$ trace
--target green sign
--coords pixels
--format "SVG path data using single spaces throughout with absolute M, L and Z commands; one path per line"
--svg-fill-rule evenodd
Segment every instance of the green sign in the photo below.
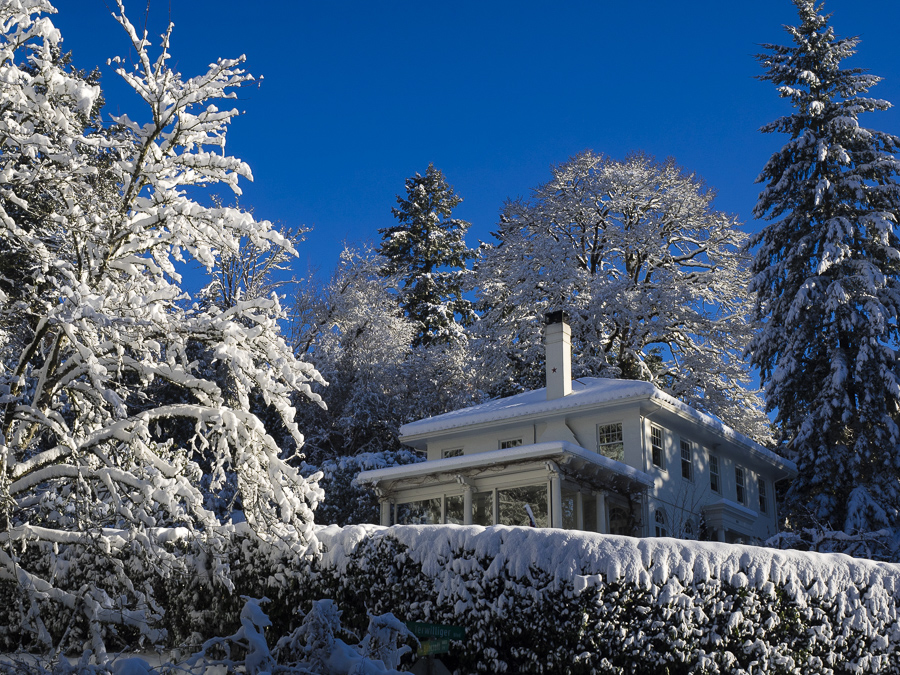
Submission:
M 465 639 L 465 628 L 457 626 L 441 625 L 416 622 L 407 622 L 406 625 L 410 632 L 416 637 L 420 639 L 447 640 L 461 640 Z
M 445 639 L 431 640 L 422 640 L 417 651 L 417 656 L 425 656 L 433 654 L 448 653 L 450 649 L 450 639 L 444 638 Z

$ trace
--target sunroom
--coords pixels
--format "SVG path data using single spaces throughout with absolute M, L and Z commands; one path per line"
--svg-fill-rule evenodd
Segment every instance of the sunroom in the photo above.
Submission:
M 360 484 L 374 488 L 381 504 L 381 524 L 435 524 L 516 525 L 573 529 L 621 534 L 640 534 L 644 525 L 648 490 L 654 483 L 649 475 L 620 462 L 566 441 L 552 441 L 363 472 L 357 478 Z

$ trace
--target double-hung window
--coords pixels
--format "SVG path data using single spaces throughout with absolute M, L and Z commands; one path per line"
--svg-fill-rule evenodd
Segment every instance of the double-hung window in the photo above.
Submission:
M 663 444 L 662 429 L 655 426 L 651 426 L 651 456 L 653 465 L 664 469 L 664 451 Z
M 721 485 L 720 476 L 719 457 L 710 455 L 709 459 L 710 473 L 710 488 L 713 493 L 721 494 Z
M 768 513 L 768 494 L 767 481 L 759 476 L 758 480 L 759 502 L 759 509 L 761 513 Z
M 692 447 L 690 442 L 683 439 L 680 441 L 681 463 L 681 471 L 683 479 L 690 481 L 693 481 L 693 458 Z
M 735 467 L 736 500 L 741 504 L 746 504 L 745 483 L 745 476 L 743 468 L 739 467 Z
M 618 461 L 624 461 L 624 449 L 622 423 L 598 424 L 598 452 L 602 455 Z

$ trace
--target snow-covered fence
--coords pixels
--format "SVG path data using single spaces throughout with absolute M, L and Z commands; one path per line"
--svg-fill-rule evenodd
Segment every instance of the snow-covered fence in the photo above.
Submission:
M 839 554 L 819 554 L 667 539 L 638 539 L 568 531 L 502 527 L 402 526 L 390 528 L 356 526 L 321 528 L 317 536 L 325 547 L 316 592 L 330 592 L 348 616 L 353 608 L 374 613 L 392 612 L 401 619 L 466 626 L 467 639 L 454 645 L 451 657 L 462 672 L 559 673 L 900 673 L 900 566 L 850 558 Z

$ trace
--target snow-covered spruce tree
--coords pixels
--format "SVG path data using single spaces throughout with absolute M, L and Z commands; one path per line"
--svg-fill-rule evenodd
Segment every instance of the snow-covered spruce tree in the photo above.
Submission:
M 801 25 L 787 28 L 793 46 L 765 45 L 766 53 L 757 56 L 766 73 L 760 77 L 775 84 L 781 96 L 790 99 L 796 111 L 763 127 L 765 133 L 787 133 L 791 139 L 769 159 L 757 181 L 765 184 L 754 213 L 772 222 L 750 240 L 755 249 L 752 289 L 757 293 L 756 313 L 763 325 L 749 346 L 752 362 L 760 368 L 768 409 L 775 411 L 782 452 L 797 462 L 799 474 L 787 493 L 791 526 L 796 528 L 816 524 L 828 529 L 862 533 L 897 526 L 900 508 L 900 432 L 897 427 L 900 371 L 897 355 L 900 308 L 900 242 L 896 232 L 900 201 L 898 150 L 900 138 L 859 126 L 859 114 L 889 108 L 889 103 L 863 96 L 880 79 L 858 68 L 841 68 L 841 62 L 855 52 L 857 38 L 838 39 L 819 5 L 809 0 L 795 0 Z
M 234 89 L 253 79 L 240 66 L 242 59 L 216 61 L 205 74 L 185 81 L 168 66 L 171 28 L 163 35 L 160 56 L 151 60 L 147 38 L 137 34 L 119 1 L 117 18 L 137 55 L 134 69 L 115 69 L 148 107 L 134 118 L 117 115 L 107 127 L 99 124 L 100 88 L 59 64 L 59 34 L 46 14 L 56 11 L 46 0 L 0 1 L 0 239 L 4 256 L 18 256 L 17 293 L 3 296 L 0 339 L 0 585 L 5 637 L 24 645 L 47 647 L 60 637 L 85 640 L 101 658 L 108 626 L 117 624 L 154 641 L 162 637 L 153 625 L 161 610 L 153 599 L 151 577 L 183 572 L 230 586 L 224 554 L 236 528 L 206 508 L 199 480 L 202 466 L 213 477 L 208 489 L 217 490 L 226 472 L 235 471 L 244 516 L 256 539 L 298 557 L 312 541 L 312 511 L 322 490 L 291 467 L 248 403 L 254 391 L 275 409 L 298 444 L 302 442 L 289 396 L 298 391 L 317 401 L 309 382 L 322 380 L 312 366 L 298 361 L 279 334 L 276 298 L 240 299 L 226 309 L 194 303 L 181 287 L 178 263 L 191 259 L 212 270 L 221 255 L 236 251 L 243 236 L 259 247 L 291 245 L 268 224 L 234 208 L 206 207 L 189 197 L 199 187 L 221 182 L 239 194 L 238 178 L 251 176 L 247 165 L 224 153 L 225 131 L 237 110 L 221 110 L 213 102 L 234 97 Z M 167 420 L 187 420 L 194 432 L 178 444 L 164 434 Z M 146 391 L 153 381 L 164 381 L 180 395 L 174 400 L 149 400 Z M 212 378 L 191 356 L 196 345 L 212 353 L 219 374 Z M 199 555 L 173 555 L 173 546 Z
M 391 210 L 399 223 L 391 227 L 380 229 L 382 241 L 378 251 L 387 261 L 382 273 L 387 277 L 400 276 L 399 301 L 404 312 L 415 324 L 417 332 L 413 346 L 447 343 L 462 338 L 463 330 L 475 317 L 471 305 L 463 296 L 467 274 L 466 264 L 475 254 L 466 246 L 464 238 L 470 223 L 451 217 L 452 211 L 462 200 L 447 183 L 442 172 L 430 163 L 424 176 L 418 174 L 406 180 L 406 197 L 397 195 L 398 207 Z
M 377 501 L 371 491 L 358 489 L 352 482 L 358 471 L 417 461 L 416 452 L 400 447 L 398 437 L 401 424 L 468 405 L 477 400 L 467 342 L 462 340 L 412 347 L 417 328 L 397 304 L 397 277 L 383 277 L 386 260 L 365 247 L 359 249 L 345 248 L 329 282 L 305 284 L 296 300 L 294 342 L 297 354 L 314 365 L 331 384 L 319 391 L 328 407 L 320 408 L 310 405 L 298 407 L 298 418 L 306 435 L 305 452 L 310 463 L 323 471 L 326 496 L 316 513 L 316 522 L 346 524 L 378 521 Z
M 500 386 L 491 393 L 502 394 L 543 385 L 542 317 L 546 311 L 564 309 L 570 314 L 573 338 L 574 375 L 648 380 L 692 406 L 717 416 L 738 430 L 764 440 L 769 432 L 757 395 L 748 386 L 749 376 L 741 357 L 751 333 L 750 305 L 746 297 L 746 257 L 741 250 L 746 238 L 734 218 L 712 209 L 714 192 L 670 160 L 660 164 L 641 154 L 619 161 L 587 151 L 552 169 L 553 179 L 533 190 L 531 199 L 507 202 L 492 246 L 483 246 L 475 267 L 479 309 L 484 313 L 474 329 L 478 336 L 476 351 Z

